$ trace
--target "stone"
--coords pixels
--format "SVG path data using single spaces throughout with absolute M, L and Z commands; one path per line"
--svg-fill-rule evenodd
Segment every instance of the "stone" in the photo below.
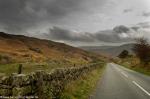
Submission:
M 5 76 L 0 80 L 2 80 L 1 83 L 5 85 L 11 85 L 13 80 L 12 77 L 12 76 L 7 77 L 9 76 Z
M 0 95 L 3 96 L 8 96 L 12 94 L 12 91 L 9 89 L 0 89 Z
M 26 86 L 19 88 L 20 87 L 16 87 L 12 89 L 12 93 L 14 93 L 11 95 L 16 96 L 24 96 L 28 94 L 32 93 L 32 87 L 30 86 Z
M 20 74 L 18 75 L 13 77 L 13 79 L 12 86 L 15 87 L 20 87 L 25 85 L 29 85 L 30 84 L 30 80 L 31 80 L 28 75 Z

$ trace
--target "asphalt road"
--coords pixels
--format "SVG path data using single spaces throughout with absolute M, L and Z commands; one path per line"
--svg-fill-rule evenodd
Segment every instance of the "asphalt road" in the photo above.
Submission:
M 131 70 L 118 65 L 113 63 L 108 63 L 105 71 L 102 78 L 99 82 L 97 86 L 97 88 L 93 94 L 91 95 L 90 99 L 150 99 L 150 76 L 147 76 L 137 72 Z

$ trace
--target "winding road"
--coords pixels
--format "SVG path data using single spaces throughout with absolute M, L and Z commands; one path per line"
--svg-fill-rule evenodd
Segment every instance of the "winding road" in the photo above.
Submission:
M 140 73 L 136 72 L 113 63 L 108 63 L 105 71 L 102 78 L 99 82 L 97 86 L 97 88 L 93 94 L 94 95 L 91 95 L 90 99 L 150 99 L 150 76 L 147 76 Z

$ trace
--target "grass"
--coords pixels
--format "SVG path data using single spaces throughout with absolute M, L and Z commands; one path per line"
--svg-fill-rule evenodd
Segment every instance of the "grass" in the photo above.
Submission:
M 9 75 L 9 74 L 17 72 L 17 64 L 7 64 L 3 65 L 0 65 L 0 73 L 3 74 Z
M 61 68 L 68 68 L 73 66 L 77 67 L 75 66 L 80 66 L 88 63 L 84 63 L 80 62 L 82 63 L 79 62 L 77 63 L 65 61 L 61 60 L 63 61 L 61 61 L 52 60 L 48 62 L 36 63 L 37 62 L 22 63 L 23 67 L 22 68 L 22 74 L 28 74 L 32 72 L 34 72 L 38 70 L 43 70 L 47 72 L 51 72 L 52 69 Z M 11 63 L 9 64 L 0 64 L 0 76 L 7 75 L 9 75 L 13 73 L 17 73 L 18 71 L 19 63 Z
M 61 95 L 61 99 L 88 99 L 89 96 L 95 88 L 97 83 L 97 82 L 102 75 L 103 72 L 105 67 L 104 64 L 103 65 L 98 68 L 98 69 L 92 71 L 87 75 L 85 75 L 78 80 L 74 81 L 66 86 L 62 94 Z
M 58 68 L 62 68 L 74 66 L 74 64 L 72 63 L 56 62 L 54 61 L 55 62 L 50 62 L 36 63 L 23 63 L 22 72 L 24 74 L 28 74 L 32 72 L 34 72 L 38 70 L 43 70 L 47 72 L 49 72 L 53 69 Z M 2 74 L 9 75 L 13 73 L 17 73 L 18 71 L 19 63 L 12 63 L 10 64 L 0 64 L 0 75 Z M 78 66 L 77 64 L 76 66 Z
M 150 64 L 146 67 L 140 64 L 140 62 L 138 58 L 134 57 L 128 57 L 130 58 L 126 58 L 122 60 L 119 62 L 117 63 L 125 67 L 130 69 L 141 73 L 146 75 L 150 75 L 150 67 L 148 67 Z
M 138 66 L 134 66 L 134 67 L 130 65 L 125 63 L 121 63 L 121 65 L 132 70 L 139 72 L 143 74 L 148 75 L 150 76 L 150 70 L 147 68 Z

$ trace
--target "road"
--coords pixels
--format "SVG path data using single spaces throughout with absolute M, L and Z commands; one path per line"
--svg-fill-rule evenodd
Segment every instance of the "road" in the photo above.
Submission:
M 150 99 L 150 76 L 147 76 L 137 72 L 131 70 L 118 65 L 113 63 L 108 63 L 106 69 L 106 70 L 103 75 L 102 79 L 98 82 L 97 88 L 93 94 L 91 95 L 90 99 Z

